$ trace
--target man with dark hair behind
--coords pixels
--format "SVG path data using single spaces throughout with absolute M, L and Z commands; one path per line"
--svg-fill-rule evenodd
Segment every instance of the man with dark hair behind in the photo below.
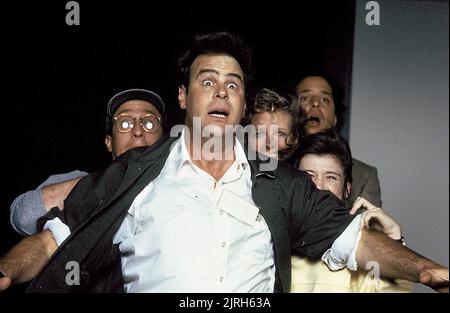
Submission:
M 335 127 L 340 131 L 345 122 L 345 115 L 346 107 L 344 101 L 343 89 L 330 75 L 320 72 L 312 72 L 297 81 L 295 85 L 295 93 L 298 99 L 299 110 L 302 110 L 308 120 L 304 127 L 306 134 L 314 134 Z M 381 206 L 382 202 L 381 197 L 380 185 L 376 168 L 362 162 L 353 158 L 353 188 L 349 197 L 353 202 L 359 196 L 363 197 L 377 206 Z
M 240 142 L 234 138 L 235 130 L 245 112 L 245 83 L 249 77 L 248 67 L 241 55 L 247 50 L 242 39 L 227 32 L 196 36 L 191 49 L 179 61 L 181 73 L 190 78 L 178 87 L 179 106 L 186 111 L 185 127 L 180 137 L 159 141 L 147 149 L 133 149 L 119 157 L 106 169 L 83 178 L 65 201 L 72 210 L 54 208 L 40 221 L 44 231 L 21 242 L 0 260 L 0 271 L 5 277 L 0 279 L 0 290 L 6 288 L 11 281 L 24 281 L 38 275 L 30 284 L 29 291 L 42 292 L 289 292 L 291 278 L 291 253 L 316 259 L 323 258 L 331 268 L 355 268 L 375 259 L 380 265 L 381 274 L 422 282 L 439 289 L 448 288 L 448 269 L 411 251 L 377 231 L 364 230 L 359 238 L 360 216 L 350 216 L 344 203 L 329 192 L 318 190 L 306 174 L 282 163 L 274 170 L 262 170 L 261 161 L 249 159 Z M 80 265 L 79 284 L 68 284 L 66 278 L 68 261 Z M 70 235 L 57 247 L 53 236 L 62 222 L 70 229 Z M 199 125 L 203 136 L 199 137 L 196 129 Z M 56 215 L 62 219 L 52 225 Z M 23 259 L 24 250 L 28 257 Z

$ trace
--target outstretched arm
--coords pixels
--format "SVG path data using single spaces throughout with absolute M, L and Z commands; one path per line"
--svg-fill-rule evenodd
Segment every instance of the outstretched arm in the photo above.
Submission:
M 63 210 L 64 206 L 64 200 L 81 178 L 87 175 L 87 173 L 79 171 L 74 171 L 69 173 L 54 175 L 51 176 L 34 190 L 27 191 L 16 198 L 11 205 L 10 210 L 11 211 L 10 216 L 11 223 L 16 231 L 23 235 L 33 235 L 37 233 L 36 222 L 40 217 L 44 215 L 52 208 L 56 206 Z
M 26 282 L 34 278 L 42 269 L 47 263 L 49 259 L 57 249 L 57 245 L 50 230 L 45 230 L 33 236 L 26 237 L 15 246 L 0 259 L 0 271 L 4 277 L 0 277 L 0 291 L 7 289 L 12 284 L 17 284 Z
M 41 189 L 41 197 L 45 207 L 47 211 L 54 207 L 58 207 L 63 210 L 64 206 L 64 201 L 73 188 L 78 182 L 82 177 L 78 177 L 73 179 L 54 184 L 46 186 Z
M 420 282 L 440 292 L 449 292 L 449 273 L 448 269 L 428 259 L 405 247 L 401 244 L 376 231 L 364 229 L 357 249 L 356 256 L 358 267 L 365 268 L 366 264 L 371 261 L 379 263 L 380 274 L 385 277 L 405 279 L 414 282 Z

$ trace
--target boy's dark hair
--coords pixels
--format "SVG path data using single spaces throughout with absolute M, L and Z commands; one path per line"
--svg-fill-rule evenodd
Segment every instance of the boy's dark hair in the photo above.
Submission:
M 208 33 L 200 35 L 196 35 L 191 43 L 190 48 L 182 54 L 182 55 L 178 60 L 178 74 L 179 78 L 178 82 L 178 86 L 185 86 L 187 90 L 189 86 L 190 71 L 193 61 L 200 55 L 207 54 L 221 54 L 231 56 L 239 63 L 244 75 L 244 83 L 246 86 L 252 78 L 252 49 L 241 36 L 225 31 L 219 31 L 221 32 Z
M 352 167 L 353 165 L 351 151 L 347 142 L 338 132 L 335 128 L 333 128 L 326 131 L 308 135 L 302 138 L 297 150 L 295 152 L 293 158 L 295 166 L 298 167 L 301 159 L 306 155 L 310 154 L 323 155 L 330 154 L 336 156 L 342 164 L 344 171 L 344 182 L 352 183 Z
M 321 77 L 328 82 L 332 90 L 332 94 L 335 106 L 335 113 L 337 121 L 336 129 L 340 132 L 346 121 L 345 117 L 347 109 L 346 105 L 344 101 L 344 89 L 338 81 L 331 75 L 323 71 L 319 70 L 307 72 L 302 76 L 295 80 L 291 88 L 292 92 L 296 95 L 296 88 L 299 83 L 304 79 L 310 77 Z

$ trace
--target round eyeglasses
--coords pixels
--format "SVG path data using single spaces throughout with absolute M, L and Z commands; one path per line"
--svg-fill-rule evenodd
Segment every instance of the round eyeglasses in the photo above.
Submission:
M 145 132 L 152 133 L 157 131 L 161 126 L 161 117 L 151 113 L 150 113 L 140 117 L 134 117 L 128 114 L 121 114 L 112 118 L 119 132 L 124 133 L 130 132 L 133 128 L 137 119 L 140 125 Z

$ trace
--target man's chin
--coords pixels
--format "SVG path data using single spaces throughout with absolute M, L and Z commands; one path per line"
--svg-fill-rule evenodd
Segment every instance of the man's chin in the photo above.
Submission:
M 320 124 L 316 124 L 318 125 L 308 125 L 305 127 L 306 131 L 307 134 L 310 135 L 325 131 L 327 129 Z
M 235 129 L 235 125 L 223 123 L 210 123 L 202 126 L 202 135 L 211 137 L 215 136 L 222 137 L 224 136 L 233 134 Z

